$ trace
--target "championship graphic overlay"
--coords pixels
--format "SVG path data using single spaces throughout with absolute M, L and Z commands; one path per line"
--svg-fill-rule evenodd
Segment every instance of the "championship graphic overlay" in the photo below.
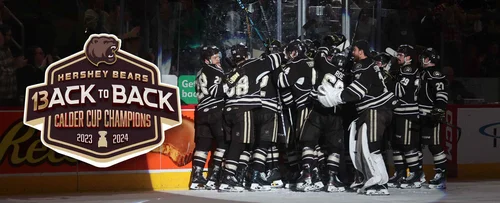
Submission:
M 61 60 L 53 64 L 46 70 L 45 83 L 29 86 L 26 91 L 26 97 L 24 115 L 24 124 L 41 131 L 41 140 L 44 145 L 59 153 L 101 168 L 108 167 L 140 155 L 147 153 L 163 144 L 165 140 L 165 131 L 181 124 L 182 120 L 179 93 L 178 87 L 161 83 L 159 69 L 153 64 L 139 58 L 120 49 L 121 42 L 115 35 L 101 34 L 94 34 L 89 37 L 82 51 Z

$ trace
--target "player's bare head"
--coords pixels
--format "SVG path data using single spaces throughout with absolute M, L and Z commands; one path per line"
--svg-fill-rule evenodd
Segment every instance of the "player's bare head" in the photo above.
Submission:
M 231 57 L 234 64 L 237 64 L 244 61 L 248 58 L 248 48 L 245 44 L 241 43 L 234 45 L 231 48 Z
M 220 63 L 220 50 L 215 46 L 206 46 L 204 47 L 203 47 L 200 53 L 200 57 L 201 61 L 207 64 L 212 64 L 219 65 Z
M 352 54 L 354 58 L 355 61 L 358 61 L 367 58 L 370 53 L 370 48 L 369 43 L 365 40 L 360 40 L 355 42 L 353 47 Z
M 436 50 L 432 48 L 427 48 L 420 54 L 419 59 L 421 66 L 425 68 L 435 66 L 439 63 L 440 56 L 438 55 Z
M 411 63 L 412 60 L 415 54 L 415 50 L 413 46 L 406 44 L 402 44 L 404 45 L 400 45 L 396 51 L 398 62 L 398 64 L 402 65 Z
M 305 45 L 298 39 L 292 41 L 286 46 L 285 51 L 285 53 L 289 59 L 301 58 L 305 57 L 306 49 Z

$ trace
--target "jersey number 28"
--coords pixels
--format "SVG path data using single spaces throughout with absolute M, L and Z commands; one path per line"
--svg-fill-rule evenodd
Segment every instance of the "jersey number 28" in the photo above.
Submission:
M 241 96 L 247 94 L 249 89 L 249 83 L 248 76 L 244 75 L 246 76 L 242 76 L 238 81 L 237 84 L 228 90 L 227 95 L 229 97 L 237 96 Z

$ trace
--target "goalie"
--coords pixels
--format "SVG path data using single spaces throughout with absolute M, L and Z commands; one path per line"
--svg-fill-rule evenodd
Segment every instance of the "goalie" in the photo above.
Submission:
M 388 175 L 381 152 L 382 139 L 385 128 L 390 125 L 392 117 L 392 110 L 397 103 L 393 93 L 388 91 L 384 83 L 383 78 L 380 72 L 376 70 L 373 60 L 367 56 L 369 53 L 369 44 L 365 41 L 357 41 L 353 46 L 352 54 L 354 58 L 355 62 L 353 69 L 354 79 L 353 83 L 344 89 L 339 79 L 335 84 L 325 83 L 318 87 L 318 99 L 325 107 L 331 107 L 350 102 L 355 102 L 359 117 L 350 124 L 350 144 L 349 148 L 351 158 L 356 169 L 363 174 L 364 178 L 363 185 L 359 192 L 369 195 L 388 195 L 389 193 L 387 189 Z

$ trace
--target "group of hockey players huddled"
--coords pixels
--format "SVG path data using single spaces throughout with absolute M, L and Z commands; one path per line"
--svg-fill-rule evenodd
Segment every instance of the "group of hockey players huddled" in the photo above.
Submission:
M 412 45 L 401 45 L 392 53 L 377 53 L 370 51 L 369 42 L 362 40 L 350 44 L 342 34 L 332 34 L 324 37 L 321 41 L 305 40 L 294 40 L 283 46 L 277 41 L 267 44 L 267 52 L 256 58 L 250 58 L 248 48 L 242 43 L 231 47 L 229 61 L 231 69 L 224 71 L 221 65 L 221 54 L 216 46 L 202 47 L 201 54 L 202 69 L 197 73 L 196 88 L 199 103 L 196 108 L 195 122 L 196 146 L 194 154 L 190 188 L 226 191 L 267 191 L 273 188 L 287 188 L 297 191 L 316 191 L 339 192 L 350 191 L 370 195 L 389 195 L 388 188 L 417 188 L 424 187 L 445 189 L 446 185 L 446 156 L 441 146 L 440 125 L 443 121 L 447 100 L 447 82 L 439 67 L 439 56 L 434 49 L 428 48 L 417 52 Z M 435 177 L 427 183 L 422 168 L 422 151 L 426 145 L 434 157 Z M 345 183 L 339 177 L 339 164 L 345 148 L 346 152 L 345 160 L 353 165 L 352 181 Z M 387 149 L 392 149 L 395 171 L 395 175 L 389 178 L 384 154 Z M 212 155 L 208 174 L 205 179 L 203 170 L 210 150 Z

